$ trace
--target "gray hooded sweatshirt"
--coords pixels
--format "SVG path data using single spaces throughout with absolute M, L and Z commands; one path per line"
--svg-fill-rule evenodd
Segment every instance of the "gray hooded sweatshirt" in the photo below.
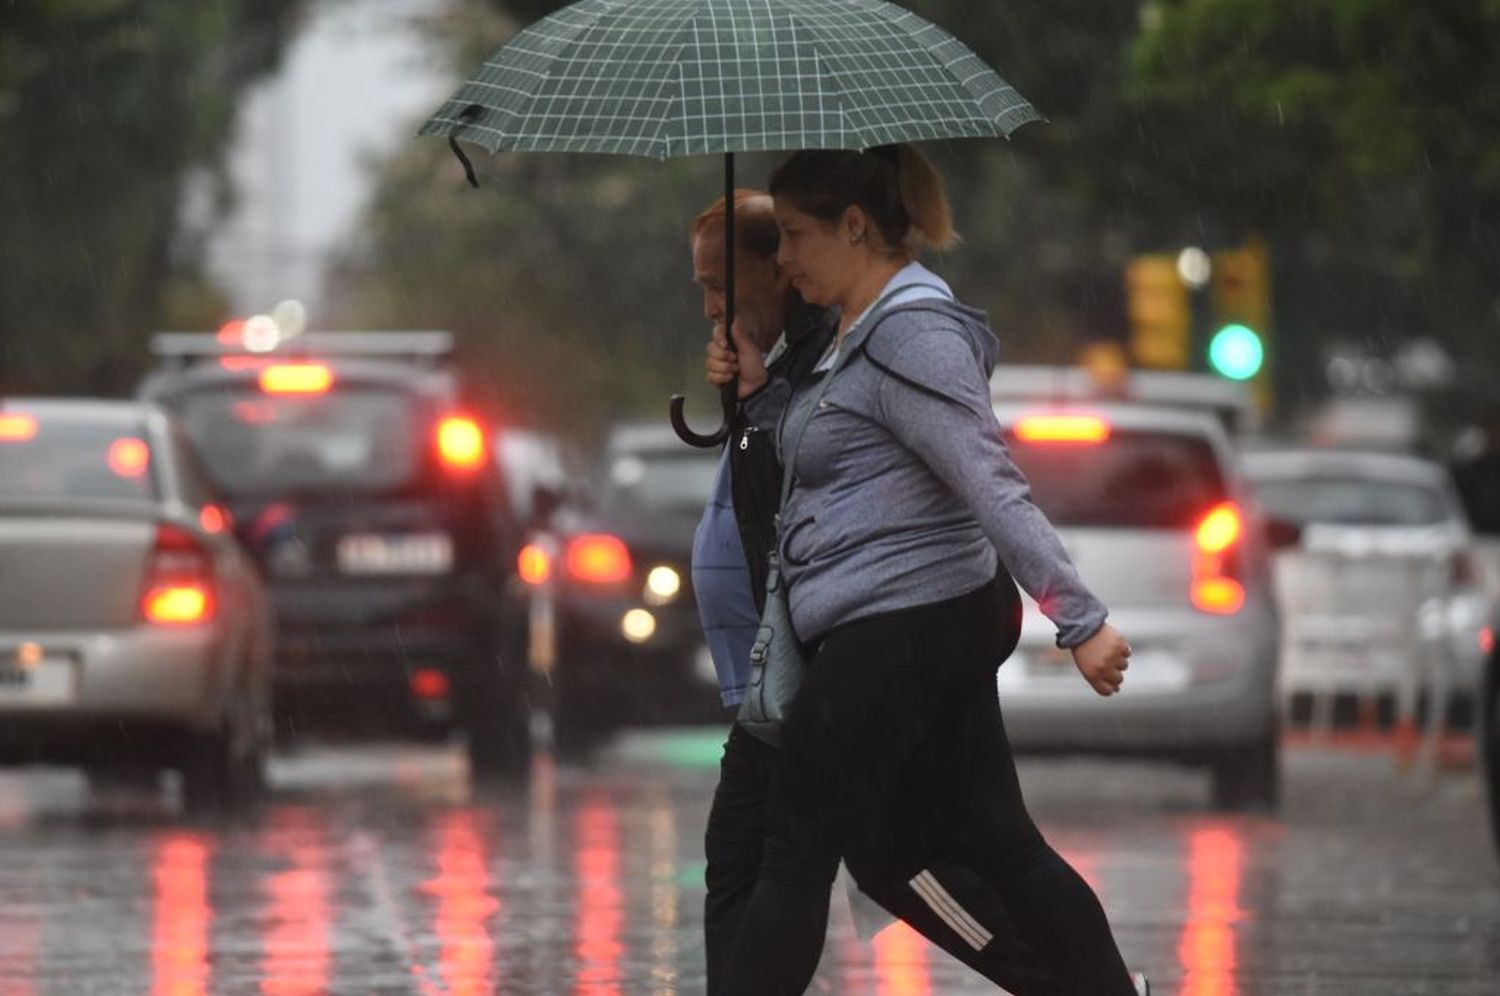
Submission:
M 846 622 L 959 597 L 988 583 L 997 573 L 997 557 L 1058 628 L 1058 646 L 1071 649 L 1094 635 L 1106 620 L 1107 608 L 1084 586 L 1051 524 L 1031 501 L 1029 485 L 1010 457 L 993 410 L 988 382 L 999 346 L 982 312 L 948 300 L 933 298 L 888 307 L 852 328 L 841 348 L 854 351 L 836 371 L 796 454 L 794 486 L 780 521 L 780 552 L 794 626 L 801 639 L 812 643 Z M 789 393 L 784 385 L 761 392 L 747 410 L 763 426 L 780 418 L 779 440 L 783 455 L 820 385 L 815 375 Z

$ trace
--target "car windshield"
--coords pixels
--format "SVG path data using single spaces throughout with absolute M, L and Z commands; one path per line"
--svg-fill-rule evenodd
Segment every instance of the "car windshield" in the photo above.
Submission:
M 267 395 L 252 387 L 198 391 L 180 399 L 176 405 L 182 424 L 201 456 L 205 471 L 219 488 L 231 496 L 337 489 L 342 492 L 384 490 L 405 484 L 419 468 L 421 453 L 420 413 L 409 394 L 393 390 L 342 386 L 328 393 L 308 395 Z
M 711 492 L 718 462 L 717 451 L 685 451 L 681 452 L 642 452 L 613 454 L 607 460 L 603 496 L 604 506 L 658 509 L 676 511 L 701 511 Z
M 1014 459 L 1031 484 L 1033 500 L 1057 526 L 1159 529 L 1192 528 L 1211 507 L 1226 500 L 1226 487 L 1214 450 L 1205 439 L 1174 434 L 1116 430 L 1102 443 L 1090 445 L 1019 442 L 1010 430 L 1005 437 Z
M 158 493 L 148 445 L 124 422 L 41 417 L 13 411 L 0 412 L 0 499 L 153 501 Z
M 1320 476 L 1295 478 L 1268 478 L 1255 481 L 1255 490 L 1270 517 L 1299 524 L 1320 523 L 1357 526 L 1416 527 L 1440 524 L 1450 517 L 1443 495 L 1435 488 L 1414 483 L 1351 477 Z

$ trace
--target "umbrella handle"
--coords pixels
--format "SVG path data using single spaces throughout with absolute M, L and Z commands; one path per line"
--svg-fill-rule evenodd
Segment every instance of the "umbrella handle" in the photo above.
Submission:
M 704 449 L 712 448 L 722 444 L 729 434 L 731 421 L 736 407 L 736 387 L 732 383 L 724 386 L 721 392 L 721 401 L 723 405 L 723 420 L 721 426 L 710 435 L 703 435 L 696 432 L 688 426 L 684 414 L 685 398 L 681 395 L 672 395 L 670 403 L 670 418 L 673 429 L 684 442 L 691 446 Z

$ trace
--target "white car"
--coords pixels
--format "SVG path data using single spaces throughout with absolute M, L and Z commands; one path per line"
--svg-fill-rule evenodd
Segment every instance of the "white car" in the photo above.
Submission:
M 1078 402 L 1064 406 L 1001 402 L 995 408 L 1013 458 L 1032 484 L 1033 498 L 1057 528 L 1084 581 L 1110 609 L 1110 622 L 1125 634 L 1134 651 L 1121 695 L 1099 698 L 1075 670 L 1070 654 L 1055 647 L 1055 627 L 1028 598 L 1019 650 L 1000 669 L 998 684 L 1008 734 L 1017 751 L 1154 757 L 1209 767 L 1215 806 L 1230 809 L 1273 809 L 1279 796 L 1279 744 L 1276 690 L 1278 626 L 1261 523 L 1240 479 L 1223 421 L 1206 412 L 1128 403 Z
M 161 767 L 181 770 L 185 806 L 194 813 L 242 809 L 254 803 L 262 791 L 270 731 L 271 616 L 266 594 L 252 564 L 234 539 L 227 512 L 198 470 L 185 438 L 160 408 L 140 403 L 49 400 L 0 401 L 0 764 L 71 764 L 102 773 L 154 774 Z
M 1267 516 L 1299 539 L 1278 556 L 1276 571 L 1287 629 L 1283 676 L 1289 691 L 1400 698 L 1444 682 L 1451 696 L 1466 698 L 1478 682 L 1490 609 L 1472 532 L 1448 471 L 1436 463 L 1408 455 L 1291 447 L 1245 453 L 1242 465 Z

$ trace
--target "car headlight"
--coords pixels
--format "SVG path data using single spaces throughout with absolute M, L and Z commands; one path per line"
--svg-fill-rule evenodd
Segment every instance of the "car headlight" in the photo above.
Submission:
M 657 623 L 653 614 L 647 610 L 638 608 L 627 611 L 622 617 L 620 627 L 623 636 L 632 643 L 642 644 L 650 640 L 656 631 Z
M 652 568 L 647 577 L 644 598 L 648 604 L 659 606 L 669 604 L 679 595 L 682 587 L 682 580 L 678 571 L 671 567 L 663 565 Z

